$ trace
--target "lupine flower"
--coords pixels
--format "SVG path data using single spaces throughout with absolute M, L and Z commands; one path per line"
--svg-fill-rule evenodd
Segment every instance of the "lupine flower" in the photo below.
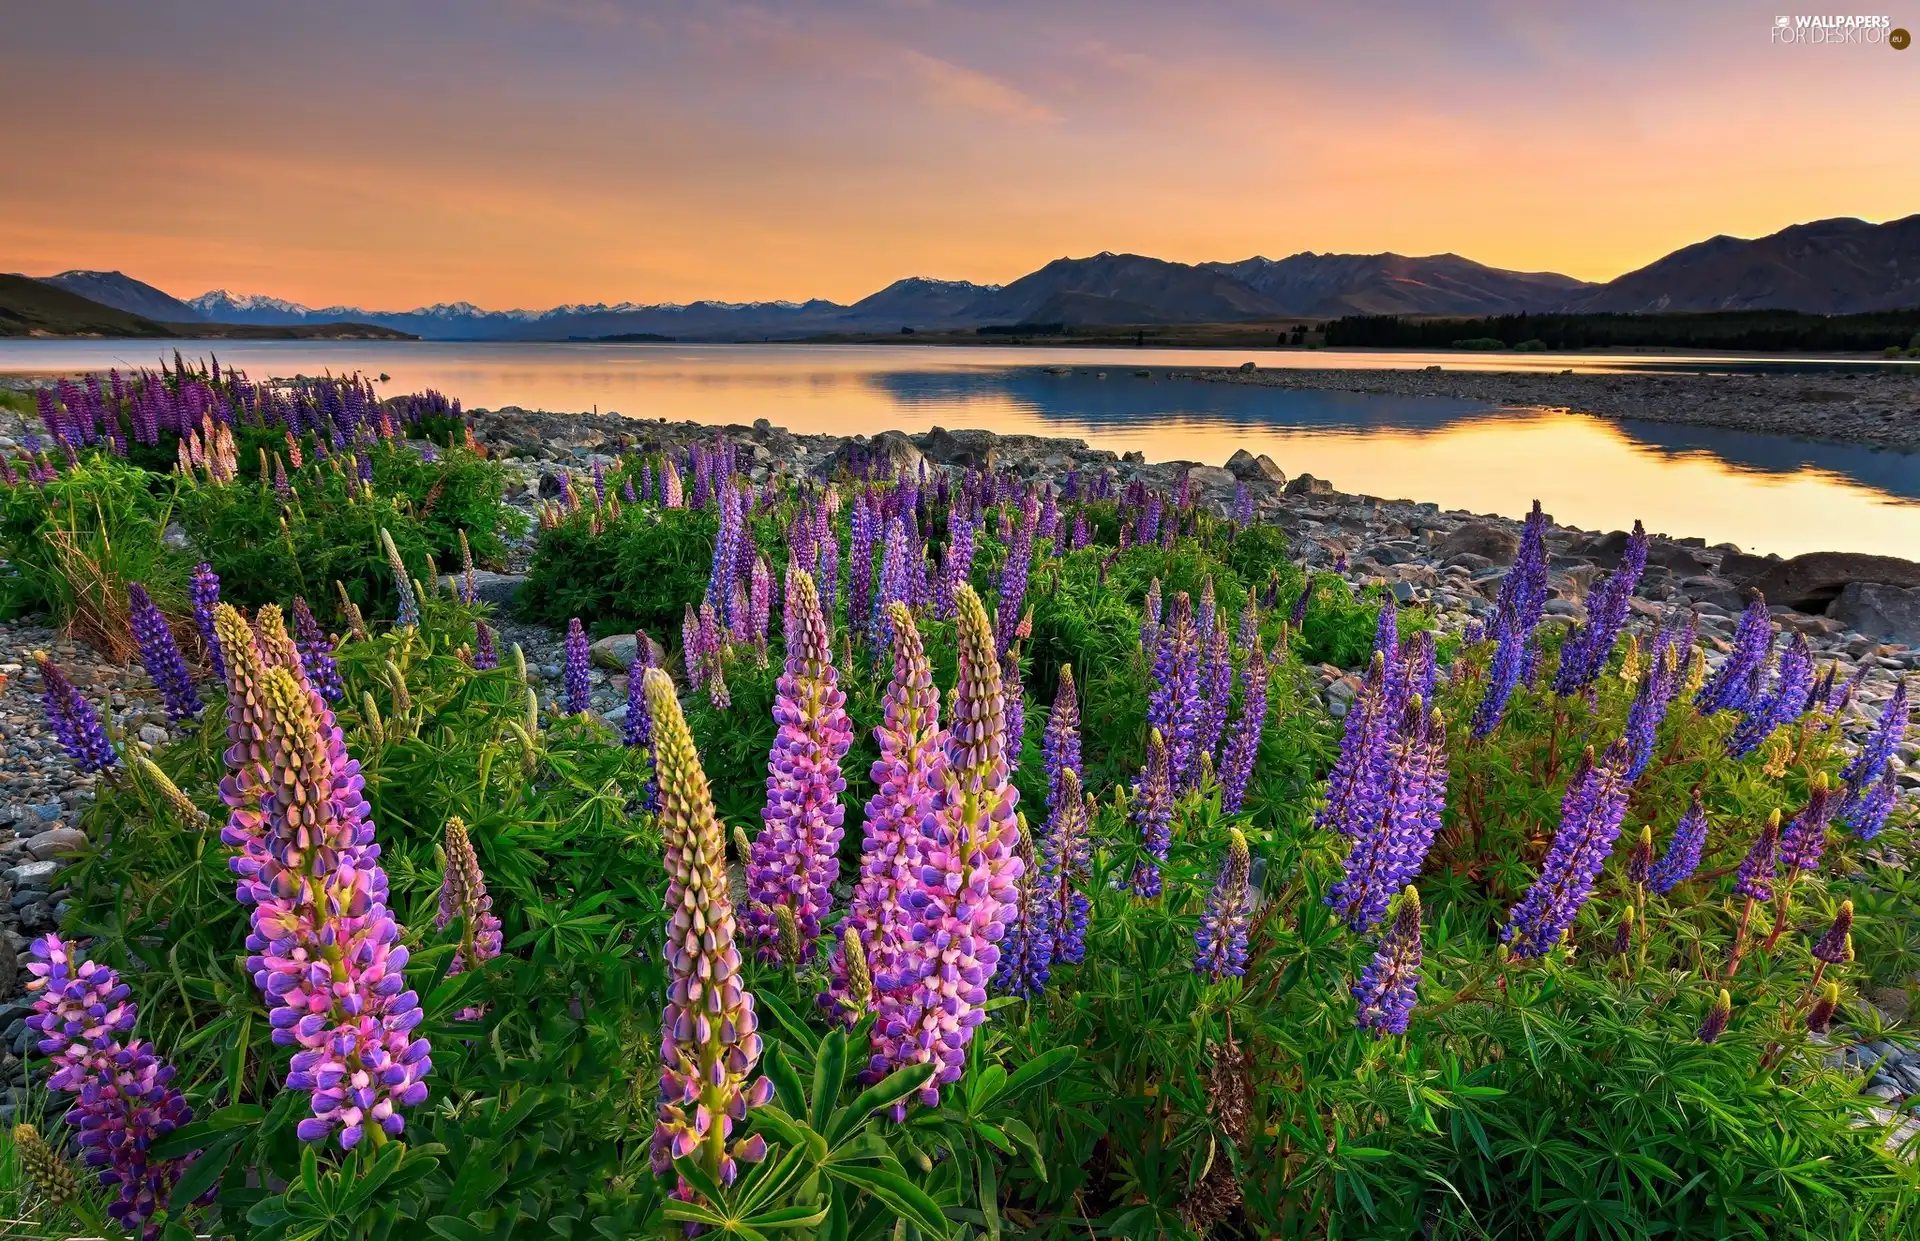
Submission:
M 569 620 L 565 641 L 564 682 L 568 714 L 584 715 L 590 708 L 590 680 L 589 675 L 590 647 L 581 621 L 577 617 Z
M 1650 870 L 1647 885 L 1651 891 L 1665 895 L 1694 875 L 1699 866 L 1707 838 L 1708 824 L 1700 794 L 1696 788 L 1689 808 L 1678 822 L 1665 852 Z
M 48 722 L 77 769 L 83 773 L 104 771 L 116 766 L 118 759 L 102 723 L 91 705 L 61 670 L 42 652 L 34 652 L 43 683 L 42 702 Z
M 647 782 L 641 793 L 641 805 L 650 811 L 658 808 L 657 760 L 653 759 L 653 727 L 644 689 L 646 671 L 654 666 L 651 643 L 645 632 L 636 632 L 636 658 L 629 663 L 627 711 L 623 724 L 623 740 L 628 747 L 641 748 L 648 754 L 651 766 Z
M 444 932 L 457 917 L 461 921 L 460 942 L 447 973 L 455 975 L 499 956 L 503 946 L 502 925 L 492 912 L 492 903 L 472 840 L 464 823 L 456 817 L 449 819 L 444 830 L 445 863 L 435 929 Z M 477 1009 L 468 1009 L 461 1019 L 472 1019 L 480 1014 Z
M 476 640 L 473 661 L 473 667 L 478 671 L 490 670 L 498 667 L 498 660 L 493 632 L 484 620 L 475 620 Z
M 1730 1020 L 1732 1012 L 1731 995 L 1724 987 L 1718 993 L 1698 1031 L 1698 1036 L 1701 1042 L 1709 1044 L 1715 1043 L 1724 1032 Z
M 1038 857 L 1023 814 L 1018 819 L 1020 831 L 1016 853 L 1024 870 L 1016 889 L 1015 913 L 1007 928 L 993 982 L 1005 994 L 1029 999 L 1043 994 L 1050 977 L 1057 915 L 1053 904 L 1058 891 L 1050 868 Z
M 1287 622 L 1291 630 L 1297 633 L 1301 630 L 1307 617 L 1308 607 L 1313 593 L 1314 579 L 1312 574 L 1306 574 L 1301 589 L 1290 610 Z
M 400 942 L 401 929 L 386 906 L 387 888 L 357 762 L 349 755 L 325 701 L 288 666 L 263 664 L 249 627 L 236 611 L 222 605 L 215 620 L 229 658 L 229 774 L 221 793 L 233 812 L 221 839 L 238 852 L 230 863 L 239 880 L 239 899 L 251 906 L 248 967 L 268 1004 L 275 1044 L 297 1047 L 286 1085 L 312 1094 L 312 1115 L 296 1127 L 300 1141 L 319 1142 L 337 1133 L 343 1149 L 358 1144 L 370 1123 L 393 1135 L 405 1126 L 396 1109 L 425 1101 L 430 1046 L 408 1035 L 422 1016 L 415 993 L 401 989 L 408 951 Z
M 1806 1027 L 1810 1033 L 1825 1035 L 1829 1030 L 1839 1004 L 1840 994 L 1838 984 L 1828 982 L 1810 1007 L 1806 1019 Z
M 1589 592 L 1587 600 L 1587 620 L 1564 643 L 1554 684 L 1554 692 L 1564 697 L 1581 691 L 1590 686 L 1606 665 L 1627 618 L 1629 601 L 1646 564 L 1649 540 L 1640 522 L 1636 520 L 1619 566 Z
M 1810 788 L 1808 802 L 1781 833 L 1778 863 L 1780 875 L 1785 878 L 1795 871 L 1817 871 L 1824 848 L 1827 825 L 1837 807 L 1838 799 L 1829 785 L 1825 773 L 1815 776 Z
M 1773 896 L 1773 884 L 1779 840 L 1779 814 L 1776 810 L 1763 826 L 1738 868 L 1734 892 L 1757 903 L 1769 902 Z
M 749 898 L 748 928 L 763 960 L 770 960 L 776 940 L 776 909 L 786 907 L 795 918 L 802 938 L 802 959 L 811 954 L 823 917 L 831 906 L 844 813 L 839 797 L 846 784 L 839 767 L 853 736 L 832 658 L 832 643 L 812 578 L 797 568 L 788 573 L 784 627 L 787 650 L 784 672 L 777 682 L 774 716 L 779 728 L 769 758 L 763 829 L 755 840 L 747 874 Z
M 170 720 L 177 724 L 198 715 L 202 705 L 193 687 L 190 675 L 167 620 L 141 584 L 133 583 L 128 586 L 130 603 L 130 626 L 138 644 L 142 664 L 160 692 Z
M 1060 670 L 1058 686 L 1043 737 L 1043 752 L 1048 781 L 1048 805 L 1050 814 L 1057 813 L 1061 804 L 1061 781 L 1067 770 L 1079 771 L 1081 764 L 1080 713 L 1071 667 L 1063 664 Z
M 1514 687 L 1526 680 L 1534 631 L 1543 615 L 1547 589 L 1546 520 L 1536 500 L 1524 524 L 1516 557 L 1503 582 L 1487 637 L 1497 644 L 1490 664 L 1485 691 L 1474 716 L 1472 730 L 1474 737 L 1488 737 L 1500 723 Z
M 1196 949 L 1194 971 L 1216 983 L 1229 976 L 1244 976 L 1247 958 L 1248 920 L 1251 906 L 1249 888 L 1251 860 L 1246 838 L 1239 829 L 1230 829 L 1227 852 L 1195 933 Z
M 394 575 L 397 600 L 396 626 L 403 629 L 418 627 L 420 620 L 417 603 L 412 587 L 410 577 L 398 550 L 389 532 L 382 530 L 380 536 L 387 559 Z
M 1898 684 L 1858 753 L 1842 774 L 1849 787 L 1837 817 L 1865 840 L 1871 840 L 1882 830 L 1898 799 L 1898 787 L 1891 760 L 1909 725 L 1908 691 L 1903 679 Z
M 1749 701 L 1741 719 L 1727 741 L 1727 752 L 1730 757 L 1741 757 L 1759 748 L 1778 728 L 1795 720 L 1804 712 L 1812 681 L 1811 654 L 1804 634 L 1796 634 L 1794 640 L 1782 654 L 1773 685 L 1764 695 Z
M 884 722 L 874 732 L 881 753 L 869 771 L 876 790 L 866 806 L 860 870 L 843 927 L 861 937 L 873 976 L 896 976 L 900 971 L 899 955 L 908 944 L 913 921 L 904 899 L 918 884 L 922 842 L 932 810 L 934 788 L 944 776 L 946 739 L 939 726 L 939 692 L 910 611 L 900 603 L 893 605 L 893 661 L 891 678 L 884 699 Z M 833 985 L 819 1001 L 851 1021 L 860 1015 L 841 1004 L 850 991 L 845 939 L 832 960 Z
M 1039 854 L 1055 889 L 1051 901 L 1054 918 L 1054 942 L 1051 955 L 1054 961 L 1077 965 L 1084 960 L 1086 931 L 1090 902 L 1083 889 L 1091 868 L 1091 843 L 1088 831 L 1088 811 L 1077 773 L 1070 767 L 1062 772 L 1060 799 L 1039 842 Z
M 1884 769 L 1880 779 L 1861 790 L 1850 789 L 1840 815 L 1841 821 L 1852 828 L 1861 840 L 1871 841 L 1883 830 L 1899 800 L 1899 791 L 1895 770 L 1889 765 Z
M 316 690 L 329 702 L 338 703 L 345 697 L 345 688 L 339 674 L 332 641 L 324 635 L 304 598 L 296 597 L 293 606 L 295 626 L 295 639 L 302 665 Z
M 1329 777 L 1326 801 L 1314 820 L 1316 830 L 1334 830 L 1350 837 L 1365 835 L 1382 813 L 1387 780 L 1385 759 L 1399 722 L 1388 716 L 1386 656 L 1376 651 L 1363 686 L 1350 705 L 1345 721 L 1341 747 Z
M 1371 927 L 1383 917 L 1394 894 L 1419 874 L 1443 817 L 1447 776 L 1443 717 L 1415 696 L 1404 709 L 1407 720 L 1386 752 L 1386 782 L 1381 814 L 1370 828 L 1352 836 L 1343 876 L 1325 898 L 1356 931 Z
M 175 1182 L 191 1158 L 155 1159 L 148 1152 L 151 1145 L 192 1120 L 192 1112 L 171 1082 L 175 1071 L 158 1060 L 150 1044 L 125 1038 L 134 1027 L 137 1009 L 115 972 L 91 962 L 77 962 L 74 951 L 56 935 L 49 934 L 32 942 L 26 989 L 33 998 L 33 1015 L 27 1019 L 28 1028 L 41 1035 L 36 1049 L 54 1062 L 48 1090 L 78 1096 L 64 1118 L 75 1129 L 87 1163 L 98 1170 L 102 1184 L 120 1189 L 108 1212 L 121 1226 L 136 1232 L 169 1200 Z M 43 1164 L 42 1175 L 57 1179 Z
M 1537 879 L 1511 913 L 1501 936 L 1516 957 L 1542 957 L 1563 938 L 1592 892 L 1594 881 L 1617 840 L 1626 809 L 1629 784 L 1626 774 L 1629 758 L 1624 740 L 1616 741 L 1596 763 L 1590 749 L 1567 787 L 1563 800 L 1561 823 Z
M 1141 631 L 1141 650 L 1149 658 L 1154 658 L 1160 646 L 1160 630 L 1162 622 L 1162 594 L 1160 580 L 1156 577 L 1151 582 L 1143 602 L 1143 619 Z
M 958 592 L 958 670 L 944 770 L 935 789 L 917 887 L 904 898 L 912 924 L 910 943 L 891 976 L 874 978 L 880 1001 L 868 1077 L 876 1078 L 911 1063 L 936 1062 L 941 1068 L 919 1097 L 928 1106 L 938 1105 L 938 1086 L 959 1080 L 973 1028 L 985 1020 L 986 986 L 997 968 L 1000 941 L 1011 918 L 1022 865 L 1015 853 L 1017 793 L 1007 779 L 999 669 L 992 625 L 976 593 L 964 584 Z
M 1215 627 L 1205 649 L 1200 671 L 1200 702 L 1197 717 L 1195 754 L 1210 759 L 1219 752 L 1219 745 L 1231 700 L 1234 671 L 1230 652 L 1229 635 L 1224 627 Z
M 725 681 L 723 663 L 726 649 L 723 642 L 716 609 L 710 604 L 702 604 L 698 618 L 699 648 L 703 658 L 704 668 L 703 679 L 712 705 L 717 709 L 723 710 L 730 706 L 730 695 Z
M 1014 641 L 1014 628 L 1020 618 L 1029 581 L 1035 534 L 1034 521 L 1030 519 L 1023 521 L 1007 549 L 1007 555 L 1002 567 L 997 601 L 996 628 L 999 650 L 1004 654 Z
M 1830 927 L 1811 949 L 1811 955 L 1817 960 L 1830 964 L 1840 964 L 1852 961 L 1854 956 L 1851 934 L 1854 918 L 1854 907 L 1851 900 L 1844 900 L 1841 905 Z
M 848 616 L 850 629 L 856 637 L 866 641 L 870 635 L 874 560 L 875 518 L 865 496 L 857 496 L 850 515 Z
M 1223 755 L 1221 774 L 1222 810 L 1229 814 L 1239 812 L 1243 806 L 1246 792 L 1257 758 L 1268 709 L 1268 683 L 1270 668 L 1257 632 L 1252 639 L 1247 653 L 1241 711 Z
M 759 1162 L 766 1154 L 764 1138 L 732 1140 L 736 1128 L 743 1128 L 748 1109 L 768 1102 L 774 1092 L 768 1078 L 749 1079 L 762 1051 L 753 996 L 742 984 L 722 829 L 714 811 L 709 785 L 669 677 L 660 669 L 648 669 L 643 686 L 654 727 L 661 802 L 659 817 L 668 883 L 665 902 L 669 913 L 665 950 L 669 974 L 668 996 L 661 1024 L 661 1092 L 650 1155 L 656 1173 L 666 1173 L 674 1159 L 698 1156 L 709 1174 L 725 1185 L 736 1179 L 739 1162 Z
M 1422 955 L 1422 907 L 1417 891 L 1411 884 L 1404 889 L 1395 919 L 1367 968 L 1352 990 L 1358 1002 L 1356 1024 L 1359 1029 L 1372 1032 L 1375 1038 L 1404 1034 L 1416 1001 Z
M 1197 776 L 1197 733 L 1201 708 L 1198 640 L 1188 596 L 1183 592 L 1175 597 L 1171 618 L 1162 628 L 1149 689 L 1148 724 L 1160 733 L 1168 751 L 1169 774 L 1175 788 L 1181 790 L 1191 787 L 1190 773 Z
M 1659 727 L 1678 685 L 1678 679 L 1673 670 L 1674 662 L 1680 655 L 1672 647 L 1656 644 L 1651 660 L 1629 711 L 1625 733 L 1632 755 L 1628 771 L 1629 780 L 1637 780 L 1652 762 Z
M 703 686 L 706 661 L 700 623 L 692 605 L 686 604 L 682 628 L 683 654 L 687 678 L 692 688 L 699 689 Z
M 1143 851 L 1131 878 L 1130 886 L 1137 895 L 1147 899 L 1157 898 L 1161 892 L 1160 863 L 1166 860 L 1170 848 L 1173 805 L 1169 752 L 1159 731 L 1155 728 L 1150 737 L 1147 763 L 1133 790 L 1131 812 Z
M 936 588 L 935 601 L 935 616 L 943 620 L 952 620 L 957 613 L 956 594 L 958 587 L 969 580 L 975 549 L 975 523 L 956 516 L 949 521 L 948 538 L 943 561 L 943 570 Z
M 1735 632 L 1730 652 L 1697 693 L 1694 700 L 1696 708 L 1704 715 L 1723 710 L 1747 708 L 1756 692 L 1758 676 L 1763 672 L 1771 642 L 1772 624 L 1764 598 L 1756 594 L 1745 610 Z
M 748 621 L 749 637 L 754 642 L 760 666 L 765 667 L 767 658 L 767 643 L 771 610 L 772 578 L 771 569 L 764 555 L 756 552 L 749 572 Z

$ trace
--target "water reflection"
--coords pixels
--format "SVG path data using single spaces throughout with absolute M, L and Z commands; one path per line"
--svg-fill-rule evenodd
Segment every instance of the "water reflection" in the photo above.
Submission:
M 1235 365 L 1254 356 L 1261 365 L 1523 369 L 1737 368 L 1723 361 L 1615 356 L 1341 354 L 1121 349 L 607 345 L 425 342 L 181 342 L 181 352 L 193 358 L 211 351 L 258 378 L 327 371 L 390 374 L 386 394 L 433 388 L 460 397 L 469 407 L 620 411 L 634 416 L 745 424 L 762 417 L 799 432 L 870 433 L 889 428 L 983 427 L 1002 432 L 1076 436 L 1117 452 L 1140 450 L 1150 459 L 1222 463 L 1238 448 L 1271 454 L 1289 474 L 1312 472 L 1348 491 L 1435 501 L 1444 507 L 1519 515 L 1536 496 L 1562 521 L 1592 528 L 1623 528 L 1638 516 L 1652 529 L 1789 554 L 1826 548 L 1920 557 L 1920 456 L 1738 432 L 1545 412 L 1499 410 L 1471 401 L 1316 392 L 1134 376 L 1136 368 Z M 149 367 L 173 342 L 0 340 L 0 372 Z

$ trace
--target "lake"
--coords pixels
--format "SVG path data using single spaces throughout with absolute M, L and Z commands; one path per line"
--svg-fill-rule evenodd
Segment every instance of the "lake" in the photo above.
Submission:
M 1517 516 L 1536 498 L 1561 522 L 1597 529 L 1623 528 L 1639 517 L 1650 530 L 1788 555 L 1826 549 L 1920 557 L 1920 455 L 1748 433 L 1490 406 L 1461 400 L 1300 391 L 1132 376 L 1135 368 L 1259 365 L 1584 370 L 1730 365 L 1727 361 L 1626 355 L 1488 355 L 1202 350 L 875 346 L 226 341 L 177 343 L 189 358 L 211 353 L 257 377 L 354 372 L 389 375 L 383 394 L 435 388 L 473 408 L 505 406 L 730 423 L 766 418 L 797 432 L 868 433 L 891 428 L 914 432 L 936 425 L 1080 438 L 1117 452 L 1140 450 L 1150 459 L 1223 463 L 1237 447 L 1271 455 L 1290 476 L 1307 471 L 1344 490 Z M 0 374 L 150 366 L 176 342 L 0 340 Z

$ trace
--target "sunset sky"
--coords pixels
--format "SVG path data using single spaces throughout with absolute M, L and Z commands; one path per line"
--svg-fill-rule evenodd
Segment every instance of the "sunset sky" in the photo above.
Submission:
M 1187 261 L 1318 251 L 1456 252 L 1495 265 L 1606 279 L 1715 233 L 1756 236 L 1797 221 L 1846 214 L 1878 221 L 1920 211 L 1912 119 L 1920 115 L 1920 48 L 1770 46 L 1775 9 L 1748 3 L 1263 3 L 1102 0 L 950 4 L 919 0 L 764 5 L 588 0 L 60 0 L 7 5 L 8 122 L 0 132 L 0 270 L 40 275 L 71 268 L 119 269 L 182 297 L 217 288 L 386 310 L 463 299 L 491 308 L 589 301 L 860 297 L 905 274 L 1006 282 L 1055 257 L 1115 249 Z M 1893 21 L 1920 30 L 1920 2 Z

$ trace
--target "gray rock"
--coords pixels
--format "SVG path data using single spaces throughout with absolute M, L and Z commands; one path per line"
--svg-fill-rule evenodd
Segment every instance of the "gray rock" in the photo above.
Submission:
M 1197 486 L 1231 490 L 1240 479 L 1226 468 L 1195 464 L 1187 466 L 1184 477 Z
M 1249 482 L 1260 481 L 1283 485 L 1287 483 L 1287 476 L 1267 454 L 1251 454 L 1245 448 L 1236 450 L 1224 466 L 1237 478 Z
M 1472 563 L 1468 566 L 1477 569 L 1488 565 L 1511 565 L 1517 554 L 1520 539 L 1515 532 L 1503 525 L 1484 521 L 1467 521 L 1445 536 L 1434 548 L 1434 555 L 1450 562 L 1453 557 L 1470 556 L 1483 563 Z
M 1285 493 L 1291 495 L 1332 495 L 1335 489 L 1329 480 L 1320 479 L 1309 473 L 1302 473 L 1287 483 L 1284 489 Z
M 26 842 L 26 849 L 33 858 L 42 861 L 77 852 L 85 848 L 88 842 L 85 832 L 69 827 L 59 827 L 38 834 Z
M 937 426 L 914 440 L 928 459 L 937 464 L 982 470 L 992 470 L 997 466 L 996 435 L 989 431 L 974 429 L 951 431 Z
M 1920 589 L 1859 582 L 1852 582 L 1843 587 L 1826 611 L 1827 617 L 1862 635 L 1900 642 L 1910 646 L 1920 645 Z
M 479 602 L 500 606 L 510 605 L 527 579 L 525 574 L 499 573 L 476 569 L 474 576 L 476 596 Z M 461 585 L 460 576 L 455 574 L 442 574 L 440 585 L 456 595 Z
M 62 868 L 59 862 L 48 860 L 38 860 L 18 865 L 5 871 L 5 879 L 10 886 L 17 890 L 48 891 L 54 877 Z
M 821 466 L 820 474 L 830 477 L 844 469 L 856 471 L 870 469 L 881 475 L 889 477 L 917 471 L 925 459 L 919 447 L 902 432 L 887 430 L 870 437 L 856 436 L 846 439 Z
M 638 640 L 633 633 L 611 635 L 593 643 L 590 649 L 591 661 L 595 666 L 617 672 L 626 672 L 638 654 Z M 648 635 L 647 639 L 653 656 L 653 666 L 664 667 L 668 655 L 657 640 Z
M 1920 587 L 1920 563 L 1895 557 L 1833 552 L 1818 552 L 1801 555 L 1778 563 L 1742 584 L 1748 589 L 1761 591 L 1770 605 L 1777 605 L 1812 614 L 1822 614 L 1850 583 L 1866 583 L 1905 588 Z

